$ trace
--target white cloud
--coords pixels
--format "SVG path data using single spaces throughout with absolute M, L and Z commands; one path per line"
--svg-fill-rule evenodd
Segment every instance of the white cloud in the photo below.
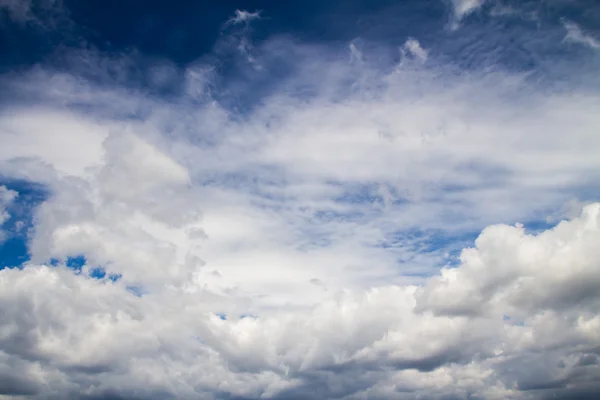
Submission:
M 59 173 L 77 176 L 84 175 L 86 168 L 100 164 L 101 157 L 100 145 L 106 136 L 111 127 L 72 113 L 48 109 L 6 110 L 0 119 L 0 133 L 2 140 L 11 145 L 0 148 L 0 162 L 5 163 L 16 156 L 23 159 L 35 159 L 53 166 Z M 57 137 L 61 137 L 61 141 L 56 141 Z
M 479 8 L 484 4 L 485 0 L 452 0 L 453 9 L 456 16 L 459 20 L 463 17 L 471 13 Z
M 493 7 L 490 11 L 489 15 L 493 17 L 513 17 L 520 18 L 526 20 L 540 22 L 540 18 L 539 11 L 536 4 L 522 3 L 517 7 L 499 2 L 496 2 Z M 525 8 L 521 7 L 525 6 Z
M 479 314 L 484 311 L 498 314 L 525 315 L 549 308 L 561 310 L 575 307 L 581 310 L 588 301 L 597 302 L 596 289 L 600 284 L 600 275 L 596 264 L 600 254 L 595 243 L 600 237 L 600 205 L 596 203 L 585 206 L 580 217 L 572 221 L 563 221 L 554 228 L 536 236 L 526 234 L 522 226 L 491 226 L 485 229 L 475 242 L 475 248 L 462 251 L 460 268 L 443 269 L 440 277 L 432 278 L 419 295 L 420 307 L 442 313 L 457 314 Z
M 0 186 L 0 225 L 4 224 L 9 217 L 10 217 L 6 210 L 7 206 L 11 204 L 18 195 L 18 193 L 12 190 L 7 189 L 5 186 Z
M 18 193 L 5 187 L 0 185 L 0 245 L 5 240 L 6 234 L 3 230 L 3 224 L 10 218 L 10 214 L 8 213 L 7 208 L 15 199 L 18 195 Z
M 454 29 L 458 28 L 460 23 L 463 18 L 481 8 L 486 1 L 487 0 L 450 0 L 453 16 L 452 15 L 451 27 Z
M 419 41 L 413 38 L 409 38 L 403 46 L 402 50 L 422 62 L 426 62 L 428 55 L 428 51 L 423 48 L 420 44 Z
M 95 169 L 88 169 L 86 179 L 69 176 L 54 183 L 55 195 L 41 206 L 37 213 L 38 222 L 36 233 L 31 242 L 31 259 L 40 261 L 84 254 L 91 267 L 102 266 L 112 273 L 124 274 L 124 278 L 127 282 L 154 284 L 158 282 L 178 284 L 188 281 L 199 265 L 194 253 L 193 234 L 199 217 L 186 170 L 147 142 L 127 131 L 111 133 L 102 144 L 104 151 L 103 164 Z
M 239 10 L 235 10 L 234 16 L 229 19 L 226 23 L 225 26 L 233 25 L 242 24 L 242 23 L 246 25 L 253 21 L 261 18 L 261 11 L 257 11 L 253 12 L 237 9 Z
M 575 43 L 587 46 L 593 49 L 600 49 L 600 41 L 582 30 L 579 25 L 571 21 L 563 20 L 563 24 L 567 32 L 567 33 L 563 41 Z
M 363 60 L 363 55 L 354 43 L 350 43 L 349 46 L 350 54 L 350 58 L 351 62 L 356 62 L 361 63 Z

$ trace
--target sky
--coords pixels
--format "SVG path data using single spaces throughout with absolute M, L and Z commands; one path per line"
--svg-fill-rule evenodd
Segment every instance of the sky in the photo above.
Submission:
M 596 399 L 600 389 L 600 4 L 594 0 L 328 0 L 280 1 L 0 0 L 0 400 L 308 399 L 493 400 Z

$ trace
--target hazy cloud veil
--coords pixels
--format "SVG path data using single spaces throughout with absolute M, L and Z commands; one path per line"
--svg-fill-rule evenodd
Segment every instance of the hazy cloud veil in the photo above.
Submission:
M 214 5 L 184 1 L 97 6 L 68 1 L 0 0 L 3 60 L 0 69 L 0 399 L 596 399 L 600 390 L 600 40 L 600 4 L 584 0 L 436 0 L 397 2 L 298 2 Z

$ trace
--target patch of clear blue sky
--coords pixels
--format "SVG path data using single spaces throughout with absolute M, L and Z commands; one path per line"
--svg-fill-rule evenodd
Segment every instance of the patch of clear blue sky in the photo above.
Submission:
M 220 319 L 224 321 L 228 320 L 227 319 L 227 315 L 224 313 L 215 313 L 216 316 Z
M 228 320 L 228 315 L 225 313 L 215 313 L 216 316 L 220 319 L 224 321 Z M 251 314 L 241 314 L 239 317 L 240 319 L 249 318 L 255 319 L 259 317 L 256 316 Z
M 79 255 L 77 256 L 68 256 L 65 260 L 51 259 L 49 262 L 50 265 L 56 266 L 61 265 L 64 261 L 64 265 L 68 268 L 79 274 L 83 273 L 85 269 L 87 276 L 96 279 L 107 279 L 113 282 L 118 281 L 122 276 L 119 274 L 107 273 L 104 267 L 98 266 L 89 266 L 85 255 Z
M 129 285 L 130 286 L 126 286 L 126 290 L 137 297 L 141 297 L 145 294 L 147 293 L 143 288 L 139 286 L 135 286 Z
M 457 234 L 450 233 L 440 230 L 424 230 L 413 228 L 395 232 L 378 244 L 378 247 L 387 248 L 391 248 L 402 243 L 412 243 L 416 252 L 423 253 L 432 253 L 444 249 L 452 250 L 454 244 L 467 245 L 473 243 L 480 231 L 474 231 Z
M 49 196 L 49 192 L 41 185 L 35 183 L 19 180 L 0 179 L 0 186 L 4 186 L 18 193 L 18 197 L 9 206 L 7 210 L 11 217 L 3 224 L 2 228 L 7 234 L 7 239 L 2 243 L 0 243 L 0 269 L 11 267 L 19 266 L 28 261 L 29 257 L 27 243 L 30 231 L 33 225 L 33 218 L 36 207 L 44 201 Z

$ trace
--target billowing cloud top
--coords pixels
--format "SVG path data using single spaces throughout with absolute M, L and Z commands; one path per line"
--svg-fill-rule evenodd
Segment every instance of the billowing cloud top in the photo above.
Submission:
M 266 7 L 262 4 L 149 3 L 142 8 L 80 2 L 0 0 L 3 59 L 0 64 L 0 399 L 593 399 L 600 391 L 600 112 L 600 7 L 593 1 L 428 0 L 393 3 L 283 2 Z

